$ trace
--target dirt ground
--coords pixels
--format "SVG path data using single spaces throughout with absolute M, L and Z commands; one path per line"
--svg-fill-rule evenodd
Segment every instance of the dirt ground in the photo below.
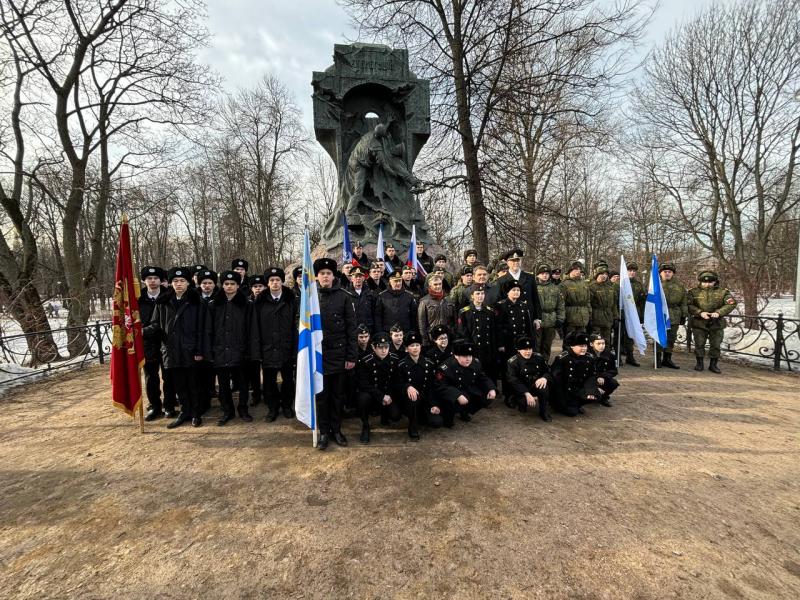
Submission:
M 146 434 L 110 405 L 107 368 L 100 367 L 20 388 L 0 398 L 0 598 L 302 598 L 326 596 L 364 598 L 563 598 L 567 599 L 674 598 L 799 598 L 800 586 L 800 377 L 723 363 L 724 376 L 691 372 L 688 357 L 680 356 L 681 371 L 623 368 L 615 408 L 593 406 L 579 419 L 557 416 L 550 424 L 496 405 L 450 431 L 424 432 L 420 443 L 409 442 L 404 429 L 375 429 L 371 446 L 358 445 L 356 421 L 346 423 L 352 446 L 321 453 L 310 447 L 311 434 L 295 421 L 263 422 L 264 407 L 254 408 L 255 422 L 216 427 L 216 407 L 202 428 L 165 429 L 166 420 L 147 425 Z

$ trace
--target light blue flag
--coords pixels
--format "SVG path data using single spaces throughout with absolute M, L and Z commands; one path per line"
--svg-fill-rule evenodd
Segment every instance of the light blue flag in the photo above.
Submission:
M 314 276 L 311 258 L 309 233 L 306 228 L 304 239 L 304 251 L 302 267 L 302 283 L 299 313 L 299 331 L 296 379 L 295 408 L 296 418 L 313 430 L 314 444 L 316 446 L 317 429 L 315 396 L 323 390 L 322 327 L 316 281 Z
M 633 296 L 632 287 L 625 259 L 621 256 L 620 264 L 619 299 L 619 307 L 620 311 L 624 316 L 624 325 L 628 336 L 633 342 L 640 354 L 644 354 L 646 349 L 646 341 L 639 318 L 637 308 Z
M 662 288 L 657 257 L 653 254 L 649 278 L 649 283 L 644 315 L 644 325 L 645 329 L 650 335 L 660 346 L 665 347 L 667 343 L 667 331 L 671 326 L 669 315 L 668 305 Z
M 385 260 L 385 256 L 383 234 L 383 227 L 382 222 L 379 226 L 377 245 L 376 252 L 376 259 L 384 260 L 385 268 L 387 273 L 391 274 L 394 270 L 390 262 Z

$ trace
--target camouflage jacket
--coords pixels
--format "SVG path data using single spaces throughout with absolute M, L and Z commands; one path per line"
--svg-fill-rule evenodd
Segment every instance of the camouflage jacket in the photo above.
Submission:
M 662 281 L 662 286 L 669 309 L 669 314 L 671 325 L 675 326 L 685 322 L 688 317 L 687 292 L 683 285 L 675 279 L 668 281 Z
M 560 286 L 548 282 L 544 284 L 539 283 L 537 287 L 539 297 L 542 311 L 542 327 L 549 328 L 555 327 L 556 322 L 564 323 L 565 317 L 565 307 L 564 300 Z
M 611 327 L 614 321 L 619 318 L 618 303 L 618 293 L 613 283 L 607 281 L 602 283 L 598 282 L 592 282 L 589 286 L 591 294 L 591 303 L 592 311 L 591 322 L 593 326 L 604 327 Z
M 719 287 L 704 289 L 699 286 L 688 291 L 688 311 L 692 318 L 690 323 L 693 328 L 712 329 L 724 328 L 726 324 L 724 317 L 736 308 L 737 303 L 728 289 Z M 717 319 L 711 319 L 705 320 L 700 317 L 700 312 L 717 312 L 721 316 Z
M 591 302 L 591 295 L 588 282 L 581 278 L 564 280 L 558 287 L 562 294 L 564 300 L 565 312 L 565 323 L 572 326 L 585 327 L 589 322 L 592 313 Z

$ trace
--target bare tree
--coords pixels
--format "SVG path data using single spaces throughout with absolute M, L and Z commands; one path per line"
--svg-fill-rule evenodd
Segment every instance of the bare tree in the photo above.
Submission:
M 788 220 L 800 201 L 794 176 L 800 144 L 800 115 L 791 94 L 798 86 L 798 65 L 800 61 L 800 14 L 793 0 L 744 0 L 737 3 L 709 8 L 694 20 L 680 27 L 649 59 L 643 84 L 634 94 L 638 148 L 635 164 L 677 204 L 682 224 L 696 240 L 742 287 L 746 314 L 758 314 L 758 291 L 764 286 L 774 246 L 770 243 L 776 228 Z

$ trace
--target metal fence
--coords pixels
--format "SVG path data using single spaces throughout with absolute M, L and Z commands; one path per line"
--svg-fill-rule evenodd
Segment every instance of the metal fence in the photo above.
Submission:
M 47 332 L 7 335 L 0 337 L 0 383 L 6 384 L 56 371 L 79 369 L 96 362 L 105 363 L 111 352 L 111 321 L 96 321 L 85 326 L 56 328 L 49 331 L 62 356 L 52 361 L 35 367 L 31 366 L 31 351 L 29 340 L 42 340 L 41 335 Z M 73 346 L 81 337 L 85 338 L 85 345 L 73 352 L 73 356 L 67 356 L 66 348 Z
M 770 366 L 774 370 L 779 371 L 784 367 L 791 372 L 800 366 L 800 319 L 784 317 L 782 313 L 775 316 L 730 315 L 726 317 L 727 325 L 724 339 L 721 349 L 724 355 L 742 356 L 760 359 L 754 362 Z M 692 337 L 689 328 L 682 328 L 678 335 L 678 342 L 684 342 L 689 351 L 692 347 Z

